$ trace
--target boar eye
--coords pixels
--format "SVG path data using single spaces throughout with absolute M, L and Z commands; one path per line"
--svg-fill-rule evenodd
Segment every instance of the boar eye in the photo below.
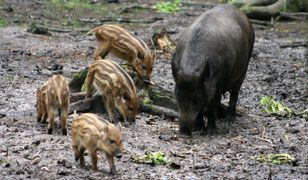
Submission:
M 142 65 L 142 69 L 146 69 L 146 66 L 144 65 Z
M 116 142 L 114 140 L 110 139 L 108 141 L 109 144 L 114 144 Z

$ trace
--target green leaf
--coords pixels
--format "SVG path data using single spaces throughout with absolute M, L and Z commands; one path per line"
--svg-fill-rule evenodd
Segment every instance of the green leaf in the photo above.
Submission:
M 133 162 L 138 163 L 142 163 L 151 164 L 155 166 L 158 165 L 163 165 L 167 163 L 167 159 L 165 157 L 164 153 L 159 151 L 159 152 L 150 153 L 146 153 L 146 155 L 137 156 L 139 155 L 134 156 L 131 158 Z
M 159 12 L 168 13 L 174 12 L 180 10 L 179 6 L 180 4 L 180 0 L 175 0 L 171 2 L 171 1 L 166 2 L 162 1 L 159 2 L 154 5 L 153 8 Z
M 257 158 L 257 162 L 258 161 L 262 163 L 269 163 L 278 165 L 285 164 L 292 164 L 296 161 L 295 158 L 288 154 L 270 154 L 267 156 L 261 155 Z
M 261 107 L 261 111 L 271 115 L 283 116 L 290 117 L 295 114 L 293 110 L 285 106 L 279 102 L 272 99 L 273 98 L 269 96 L 266 96 L 262 97 L 259 103 L 260 103 Z

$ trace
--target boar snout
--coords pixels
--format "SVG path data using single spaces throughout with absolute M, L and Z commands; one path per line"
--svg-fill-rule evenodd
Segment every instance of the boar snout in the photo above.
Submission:
M 196 112 L 186 112 L 180 111 L 179 125 L 180 131 L 181 133 L 186 135 L 191 136 L 192 134 L 193 129 L 196 122 L 196 118 L 197 114 Z
M 147 79 L 145 79 L 142 81 L 146 84 L 144 85 L 154 85 L 156 84 L 152 81 Z
M 113 153 L 114 156 L 119 159 L 122 157 L 122 153 L 120 149 L 116 149 Z
M 136 122 L 136 118 L 134 117 L 128 117 L 127 120 L 129 123 L 130 124 L 134 124 Z

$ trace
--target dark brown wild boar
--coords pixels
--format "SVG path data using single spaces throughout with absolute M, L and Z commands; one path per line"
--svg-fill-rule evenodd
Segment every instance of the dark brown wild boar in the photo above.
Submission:
M 115 122 L 113 114 L 114 108 L 115 106 L 119 111 L 123 118 L 129 122 L 135 122 L 135 118 L 139 105 L 139 99 L 136 93 L 136 88 L 134 83 L 130 76 L 116 63 L 112 61 L 108 60 L 99 60 L 89 66 L 87 77 L 87 89 L 86 98 L 92 97 L 93 89 L 93 85 L 101 94 L 107 111 L 111 122 Z
M 114 156 L 118 158 L 122 158 L 122 151 L 123 149 L 122 142 L 121 125 L 115 125 L 107 121 L 100 118 L 96 115 L 91 113 L 85 113 L 81 115 L 74 118 L 72 125 L 72 146 L 74 153 L 76 161 L 80 160 L 80 164 L 83 168 L 85 166 L 84 153 L 86 149 L 89 152 L 92 160 L 92 169 L 96 171 L 97 169 L 97 151 L 101 151 L 105 152 L 109 163 L 111 173 L 115 173 L 116 169 L 114 163 Z
M 57 110 L 59 114 L 59 118 L 61 123 L 62 132 L 63 136 L 67 134 L 67 117 L 69 102 L 69 89 L 68 84 L 64 77 L 61 75 L 55 75 L 51 77 L 50 77 L 46 83 L 37 89 L 37 101 L 36 105 L 37 109 L 37 121 L 40 122 L 45 122 L 48 116 L 48 134 L 52 134 L 52 133 L 54 126 L 54 111 Z
M 241 85 L 245 77 L 250 58 L 252 53 L 254 41 L 254 32 L 253 28 L 245 14 L 244 14 L 231 5 L 220 5 L 204 13 L 196 19 L 194 23 L 187 28 L 180 36 L 177 45 L 175 53 L 172 60 L 172 71 L 175 82 L 175 95 L 177 100 L 180 115 L 179 120 L 180 132 L 186 134 L 190 135 L 193 130 L 200 130 L 204 128 L 204 114 L 208 119 L 207 128 L 209 135 L 216 127 L 215 122 L 217 118 L 218 108 L 220 104 L 221 96 L 228 91 L 230 96 L 227 118 L 232 121 L 235 117 L 236 106 L 239 92 Z
M 95 28 L 88 32 L 88 34 L 95 33 L 96 38 L 98 43 L 98 47 L 95 53 L 95 60 L 99 60 L 102 58 L 104 59 L 106 55 L 110 52 L 116 56 L 128 62 L 128 64 L 132 66 L 137 73 L 140 79 L 141 79 L 147 83 L 151 83 L 150 78 L 152 72 L 154 60 L 154 56 L 151 52 L 147 45 L 140 39 L 130 33 L 126 30 L 118 26 L 112 25 L 102 25 Z

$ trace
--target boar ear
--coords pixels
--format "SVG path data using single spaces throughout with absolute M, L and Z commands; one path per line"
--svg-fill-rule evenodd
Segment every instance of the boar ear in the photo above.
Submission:
M 137 57 L 140 59 L 144 59 L 144 54 L 142 52 L 138 52 Z
M 121 132 L 123 127 L 121 123 L 121 122 L 117 122 L 119 123 L 116 123 L 116 126 Z
M 125 101 L 129 100 L 128 101 L 131 99 L 130 98 L 129 93 L 125 91 L 122 96 L 122 100 Z
M 108 126 L 105 126 L 103 129 L 103 130 L 105 134 L 108 133 L 109 129 Z

